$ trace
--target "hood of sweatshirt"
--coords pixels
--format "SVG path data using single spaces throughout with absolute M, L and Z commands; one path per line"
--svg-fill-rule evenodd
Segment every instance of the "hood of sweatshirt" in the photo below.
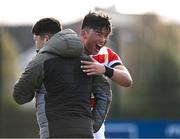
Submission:
M 80 40 L 78 35 L 73 30 L 69 29 L 65 29 L 57 33 L 53 36 L 51 38 L 45 46 L 44 44 L 44 47 L 40 49 L 39 53 L 50 53 L 61 56 L 62 57 L 80 57 L 82 55 L 83 51 L 83 45 Z

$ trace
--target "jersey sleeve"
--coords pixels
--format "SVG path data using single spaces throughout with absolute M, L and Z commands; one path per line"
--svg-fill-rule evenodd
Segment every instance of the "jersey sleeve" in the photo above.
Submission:
M 108 64 L 107 65 L 111 67 L 113 67 L 117 65 L 123 65 L 123 64 L 118 54 L 113 51 L 109 48 L 107 48 L 108 56 Z
M 100 63 L 101 63 L 107 66 L 113 67 L 117 65 L 123 65 L 123 64 L 118 54 L 114 52 L 114 51 L 107 47 L 102 47 L 104 48 L 101 48 L 100 52 L 96 55 L 92 55 L 91 57 L 93 58 Z

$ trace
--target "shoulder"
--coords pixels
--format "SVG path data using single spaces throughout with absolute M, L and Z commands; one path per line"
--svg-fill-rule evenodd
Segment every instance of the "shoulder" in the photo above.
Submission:
M 115 56 L 119 57 L 119 55 L 110 48 L 106 47 L 108 55 L 111 56 Z
M 122 64 L 122 62 L 120 56 L 110 48 L 108 47 L 106 47 L 108 55 L 108 65 L 111 66 L 118 63 L 118 64 Z

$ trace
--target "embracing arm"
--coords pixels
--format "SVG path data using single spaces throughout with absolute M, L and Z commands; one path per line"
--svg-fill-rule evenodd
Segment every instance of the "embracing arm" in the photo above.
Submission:
M 34 97 L 34 92 L 35 92 L 37 88 L 39 88 L 42 82 L 42 76 L 41 71 L 42 73 L 42 67 L 38 59 L 39 58 L 35 58 L 29 63 L 25 70 L 22 74 L 19 79 L 15 84 L 13 92 L 13 97 L 15 101 L 19 104 L 23 104 L 28 102 L 32 100 Z
M 131 76 L 127 69 L 124 65 L 117 65 L 113 67 L 109 67 L 105 66 L 102 64 L 96 61 L 82 61 L 82 62 L 84 65 L 80 67 L 84 70 L 82 71 L 88 74 L 86 75 L 99 75 L 107 73 L 106 69 L 107 71 L 109 68 L 109 73 L 110 71 L 112 75 L 109 78 L 113 81 L 117 83 L 118 85 L 122 86 L 127 87 L 131 86 L 133 81 L 132 80 Z

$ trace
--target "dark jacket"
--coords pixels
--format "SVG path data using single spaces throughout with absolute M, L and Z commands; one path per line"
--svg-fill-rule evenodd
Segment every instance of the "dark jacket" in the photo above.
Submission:
M 34 92 L 37 91 L 36 95 L 37 113 L 37 117 L 40 128 L 40 134 L 42 138 L 49 137 L 79 137 L 83 138 L 92 137 L 92 117 L 92 113 L 90 107 L 90 101 L 91 93 L 94 92 L 96 98 L 97 96 L 97 107 L 100 106 L 102 110 L 95 109 L 93 113 L 93 117 L 101 119 L 101 120 L 93 119 L 94 123 L 97 123 L 96 128 L 100 128 L 97 125 L 101 126 L 105 116 L 108 101 L 107 96 L 109 93 L 109 85 L 105 79 L 100 76 L 88 76 L 81 71 L 80 64 L 81 66 L 80 60 L 89 58 L 82 54 L 83 47 L 76 33 L 71 30 L 67 29 L 60 32 L 56 34 L 49 40 L 47 45 L 43 47 L 37 55 L 28 65 L 18 81 L 15 85 L 13 95 L 17 103 L 22 104 L 26 103 L 30 101 L 34 98 L 35 94 Z M 95 116 L 95 111 L 102 113 Z

